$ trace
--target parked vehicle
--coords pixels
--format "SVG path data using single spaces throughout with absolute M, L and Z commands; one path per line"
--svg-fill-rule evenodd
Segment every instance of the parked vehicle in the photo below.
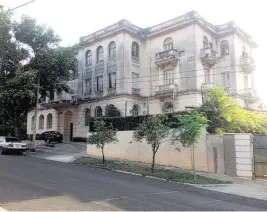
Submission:
M 27 144 L 22 142 L 21 141 L 21 140 L 15 137 L 1 136 L 0 137 L 0 154 L 2 154 L 6 152 L 17 152 L 21 154 L 23 154 L 26 150 L 27 152 Z
M 44 132 L 38 135 L 36 135 L 36 140 L 43 140 L 48 143 L 55 142 L 61 143 L 63 140 L 63 135 L 60 133 L 56 131 L 47 131 L 45 132 Z

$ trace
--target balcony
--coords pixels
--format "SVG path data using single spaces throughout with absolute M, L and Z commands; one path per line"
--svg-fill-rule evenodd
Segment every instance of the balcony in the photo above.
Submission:
M 107 92 L 109 94 L 107 95 L 112 95 L 116 94 L 116 87 L 111 87 L 113 88 L 109 88 Z
M 241 57 L 240 65 L 241 65 L 243 71 L 248 74 L 254 71 L 255 69 L 255 65 L 254 61 L 251 57 L 247 56 L 248 57 Z
M 56 108 L 63 107 L 67 107 L 77 103 L 77 91 L 78 79 L 77 79 L 66 82 L 66 83 L 69 87 L 69 93 L 67 93 L 63 91 L 62 92 L 58 94 L 55 92 L 53 96 L 53 99 L 51 99 L 47 97 L 45 102 L 42 102 L 41 105 L 45 107 L 51 107 Z
M 135 95 L 140 95 L 140 88 L 132 88 L 132 94 Z
M 78 104 L 77 94 L 71 94 L 63 93 L 58 95 L 52 100 L 50 100 L 45 103 L 42 103 L 40 104 L 44 107 L 59 108 L 70 107 L 70 106 Z
M 100 72 L 104 71 L 104 61 L 102 60 L 103 61 L 98 61 L 96 65 L 95 66 L 95 70 L 96 72 Z
M 242 91 L 242 95 L 244 99 L 244 100 L 247 104 L 251 104 L 255 102 L 257 99 L 256 91 L 252 88 L 245 88 L 243 92 Z
M 155 62 L 158 66 L 163 67 L 166 65 L 170 64 L 174 66 L 177 64 L 179 58 L 178 57 L 178 51 L 174 49 L 169 49 L 171 50 L 168 50 L 156 53 L 156 55 Z
M 156 91 L 155 93 L 156 97 L 161 97 L 159 98 L 165 97 L 169 97 L 175 95 L 176 92 L 177 94 L 178 90 L 178 85 L 176 84 L 170 84 L 166 85 L 161 85 L 156 87 Z
M 208 67 L 206 68 L 210 68 L 212 67 L 219 62 L 219 60 L 218 53 L 214 50 L 211 48 L 207 47 L 202 49 L 201 50 L 201 59 L 203 66 Z

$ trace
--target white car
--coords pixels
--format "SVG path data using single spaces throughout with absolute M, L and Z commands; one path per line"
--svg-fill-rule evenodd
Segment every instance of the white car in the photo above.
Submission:
M 6 152 L 17 152 L 21 154 L 23 154 L 26 150 L 27 152 L 27 147 L 26 143 L 21 142 L 18 138 L 14 137 L 2 136 L 0 136 L 0 154 L 2 154 Z

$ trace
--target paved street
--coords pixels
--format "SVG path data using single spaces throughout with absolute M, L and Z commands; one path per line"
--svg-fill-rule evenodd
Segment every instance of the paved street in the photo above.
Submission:
M 162 181 L 118 173 L 105 170 L 79 166 L 78 165 L 45 160 L 37 158 L 12 155 L 0 156 L 0 207 L 9 210 L 266 210 L 267 206 L 267 202 L 265 201 L 231 195 L 189 186 L 169 183 Z

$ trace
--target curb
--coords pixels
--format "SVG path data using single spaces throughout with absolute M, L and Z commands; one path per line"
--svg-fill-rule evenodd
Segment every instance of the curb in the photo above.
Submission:
M 119 173 L 120 173 L 132 175 L 137 176 L 143 176 L 143 175 L 136 173 L 130 172 L 119 170 L 111 170 Z M 145 175 L 145 177 L 146 177 L 146 176 Z
M 148 175 L 144 175 L 137 173 L 124 171 L 122 170 L 118 170 L 110 168 L 98 166 L 99 165 L 93 165 L 87 164 L 85 165 L 77 163 L 73 163 L 80 166 L 84 166 L 88 167 L 104 169 L 107 170 L 119 173 L 130 175 L 142 177 L 144 177 L 157 180 L 168 182 L 178 184 L 188 185 L 198 187 L 218 186 L 223 186 L 232 185 L 230 184 L 196 184 L 188 183 L 178 182 L 161 178 Z

